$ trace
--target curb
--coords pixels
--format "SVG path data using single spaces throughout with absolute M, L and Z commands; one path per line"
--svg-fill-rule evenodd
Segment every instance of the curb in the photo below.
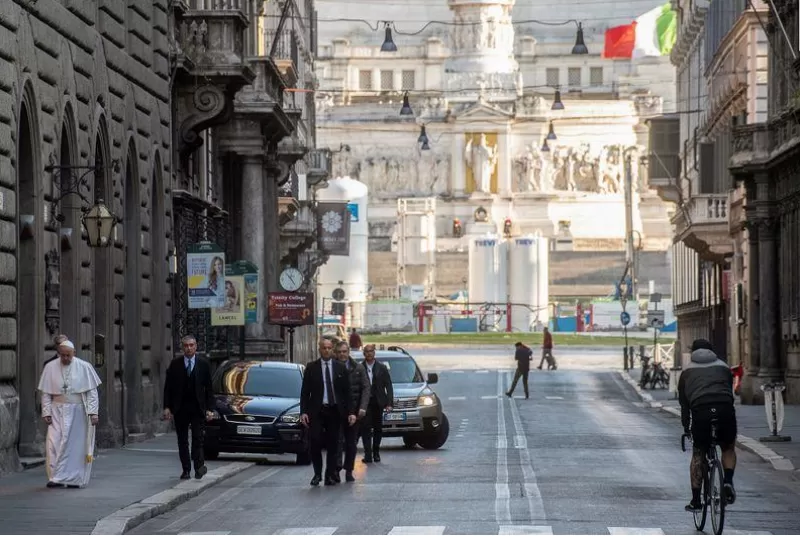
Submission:
M 208 472 L 202 480 L 184 481 L 173 487 L 132 504 L 109 515 L 99 520 L 91 534 L 122 535 L 148 520 L 172 510 L 198 495 L 205 490 L 246 470 L 255 465 L 254 463 L 240 462 L 234 462 Z
M 743 450 L 753 453 L 764 461 L 771 464 L 774 470 L 783 471 L 794 471 L 795 468 L 791 460 L 780 455 L 753 438 L 739 434 L 736 441 L 736 446 Z M 680 418 L 681 414 L 679 409 L 669 406 L 665 406 L 660 402 L 655 401 L 652 395 L 643 391 L 636 381 L 625 372 L 619 372 L 625 382 L 632 386 L 643 401 L 648 402 L 651 408 L 658 409 L 671 415 Z

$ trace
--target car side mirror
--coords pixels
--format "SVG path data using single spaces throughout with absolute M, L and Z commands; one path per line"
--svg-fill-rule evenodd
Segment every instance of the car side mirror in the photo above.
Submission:
M 438 374 L 436 373 L 429 373 L 427 376 L 427 383 L 430 384 L 434 384 L 438 383 Z

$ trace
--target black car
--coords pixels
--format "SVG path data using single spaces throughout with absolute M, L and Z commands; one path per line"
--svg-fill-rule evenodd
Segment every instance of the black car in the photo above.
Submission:
M 296 454 L 297 464 L 306 465 L 310 462 L 309 456 L 307 430 L 300 422 L 299 406 L 304 367 L 294 363 L 260 361 L 227 361 L 220 366 L 214 375 L 213 382 L 216 404 L 216 414 L 206 427 L 205 454 L 206 459 L 216 459 L 220 452 L 268 454 Z

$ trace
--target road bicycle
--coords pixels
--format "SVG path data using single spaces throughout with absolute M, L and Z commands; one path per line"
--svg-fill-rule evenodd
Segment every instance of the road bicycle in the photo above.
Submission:
M 651 389 L 656 389 L 659 384 L 664 388 L 667 388 L 669 384 L 669 373 L 660 362 L 655 362 L 651 356 L 641 355 L 640 359 L 642 366 L 640 381 L 640 387 L 646 390 L 648 383 Z
M 725 515 L 726 499 L 724 489 L 724 473 L 721 461 L 721 449 L 717 442 L 717 417 L 711 419 L 711 442 L 704 454 L 703 463 L 703 474 L 701 496 L 702 510 L 693 512 L 694 523 L 697 530 L 702 531 L 705 525 L 709 506 L 711 507 L 711 519 L 714 535 L 721 535 L 723 531 Z M 681 449 L 686 452 L 685 440 L 692 437 L 684 433 L 681 437 Z

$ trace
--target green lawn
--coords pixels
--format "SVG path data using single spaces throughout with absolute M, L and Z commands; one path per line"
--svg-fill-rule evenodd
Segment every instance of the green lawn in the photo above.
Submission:
M 477 344 L 488 345 L 512 345 L 516 342 L 520 341 L 532 347 L 540 346 L 542 342 L 542 333 L 485 333 L 429 334 L 421 334 L 411 333 L 371 335 L 365 333 L 362 337 L 365 344 L 371 343 L 384 344 L 426 344 L 459 345 Z M 625 338 L 621 336 L 601 336 L 566 334 L 553 333 L 554 346 L 624 346 Z M 639 337 L 630 337 L 628 341 L 629 345 L 636 346 L 643 344 L 647 345 L 652 344 L 652 339 Z M 667 342 L 667 338 L 661 338 L 661 342 Z

